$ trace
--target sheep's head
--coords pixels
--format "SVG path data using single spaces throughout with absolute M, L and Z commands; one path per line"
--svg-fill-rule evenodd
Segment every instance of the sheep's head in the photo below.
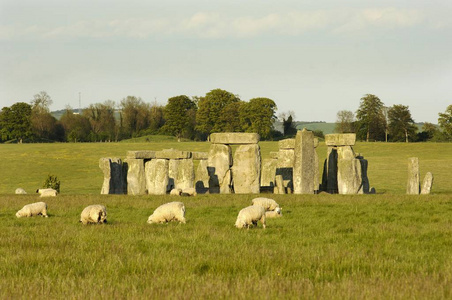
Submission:
M 153 216 L 154 215 L 150 215 L 147 221 L 147 223 L 151 224 L 154 223 Z
M 17 218 L 18 218 L 22 217 L 21 210 L 20 210 L 15 214 Z

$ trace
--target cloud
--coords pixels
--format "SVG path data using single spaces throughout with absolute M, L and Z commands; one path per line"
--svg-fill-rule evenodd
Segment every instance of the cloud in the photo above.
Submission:
M 38 24 L 24 25 L 0 25 L 0 40 L 25 39 L 47 39 L 70 38 L 103 38 L 116 37 L 123 38 L 144 39 L 154 36 L 174 37 L 180 36 L 207 39 L 232 38 L 247 38 L 268 35 L 278 35 L 295 36 L 310 32 L 326 31 L 335 34 L 360 31 L 364 31 L 370 28 L 385 30 L 423 26 L 434 30 L 439 28 L 452 27 L 452 23 L 447 15 L 442 13 L 390 7 L 386 8 L 353 10 L 349 9 L 340 9 L 309 11 L 276 12 L 258 16 L 251 15 L 241 16 L 224 15 L 219 12 L 198 12 L 184 18 L 178 17 L 121 18 L 110 20 L 80 20 L 68 25 L 47 26 Z

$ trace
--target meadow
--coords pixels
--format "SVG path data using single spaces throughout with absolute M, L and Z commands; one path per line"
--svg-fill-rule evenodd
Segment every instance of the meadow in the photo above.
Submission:
M 452 165 L 452 144 L 424 143 L 420 144 L 359 143 L 353 148 L 369 160 L 369 183 L 377 189 L 377 195 L 271 195 L 283 208 L 283 218 L 268 220 L 265 231 L 261 226 L 248 230 L 237 230 L 233 225 L 239 209 L 250 204 L 255 195 L 202 195 L 180 198 L 186 205 L 187 224 L 150 225 L 145 222 L 156 206 L 176 199 L 169 196 L 152 196 L 100 195 L 102 173 L 98 166 L 99 157 L 125 157 L 126 150 L 155 150 L 174 148 L 182 150 L 208 151 L 209 143 L 181 142 L 146 142 L 130 143 L 0 145 L 1 164 L 0 180 L 0 298 L 35 298 L 40 297 L 81 299 L 90 297 L 131 299 L 156 297 L 187 299 L 199 298 L 330 299 L 359 298 L 394 299 L 439 299 L 452 298 L 452 185 L 447 181 Z M 61 194 L 54 198 L 45 198 L 49 208 L 49 219 L 40 217 L 17 219 L 14 215 L 23 205 L 40 200 L 32 191 L 41 186 L 48 174 L 56 174 L 61 181 Z M 434 174 L 433 194 L 419 196 L 405 195 L 408 157 L 419 156 L 422 178 L 428 170 Z M 106 204 L 108 212 L 108 224 L 83 226 L 78 223 L 81 210 L 86 206 L 95 203 Z M 276 142 L 260 142 L 263 157 L 278 149 Z M 321 161 L 326 157 L 326 147 L 322 145 L 317 149 Z M 18 186 L 28 191 L 29 195 L 13 195 Z

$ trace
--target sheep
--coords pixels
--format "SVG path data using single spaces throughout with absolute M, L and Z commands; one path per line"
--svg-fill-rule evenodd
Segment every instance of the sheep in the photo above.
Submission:
M 178 222 L 186 224 L 185 215 L 185 208 L 184 203 L 180 202 L 171 202 L 162 205 L 156 208 L 153 213 L 149 217 L 147 221 L 148 224 L 157 223 L 164 223 L 169 222 L 173 220 L 180 221 Z
M 265 214 L 266 218 L 275 218 L 282 217 L 282 208 L 277 207 L 274 211 L 266 211 Z
M 18 188 L 15 190 L 15 194 L 27 194 L 25 190 L 22 188 Z
M 182 192 L 182 190 L 177 188 L 175 188 L 170 191 L 170 195 L 175 196 L 180 196 Z
M 102 205 L 91 205 L 89 206 L 88 206 L 82 211 L 81 216 L 79 223 L 80 222 L 84 225 L 91 223 L 95 223 L 99 224 L 106 223 L 107 221 L 107 214 L 106 207 Z
M 265 209 L 261 206 L 253 205 L 242 209 L 239 213 L 236 221 L 235 226 L 238 228 L 244 228 L 244 227 L 248 228 L 252 225 L 257 225 L 258 220 L 259 222 L 260 220 L 262 224 L 264 229 L 266 228 L 266 222 Z
M 16 217 L 18 218 L 25 217 L 30 217 L 40 215 L 47 218 L 48 217 L 47 212 L 47 204 L 43 202 L 36 202 L 38 203 L 34 203 L 26 205 L 20 210 L 16 213 Z
M 38 189 L 36 192 L 40 194 L 40 197 L 53 197 L 57 196 L 58 192 L 54 189 L 50 188 L 47 188 L 43 189 Z
M 274 211 L 277 207 L 278 209 L 279 205 L 275 200 L 268 198 L 259 197 L 252 200 L 252 205 L 262 206 L 266 211 Z
M 186 188 L 182 190 L 181 195 L 184 196 L 196 196 L 197 194 L 196 189 L 194 188 Z

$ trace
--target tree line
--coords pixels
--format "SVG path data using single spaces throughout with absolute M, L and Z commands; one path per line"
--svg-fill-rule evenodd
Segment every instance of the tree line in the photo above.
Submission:
M 358 139 L 364 141 L 380 141 L 405 142 L 428 141 L 452 141 L 452 105 L 449 105 L 444 113 L 439 113 L 438 126 L 427 122 L 423 124 L 422 131 L 418 132 L 418 129 L 411 115 L 409 107 L 401 104 L 388 107 L 376 96 L 371 94 L 366 94 L 361 98 L 359 107 L 355 114 L 350 111 L 344 110 L 337 112 L 337 118 L 335 132 L 340 133 L 356 133 Z
M 118 105 L 113 101 L 109 100 L 102 103 L 91 104 L 80 112 L 76 112 L 68 106 L 59 120 L 51 115 L 49 108 L 52 103 L 51 97 L 44 91 L 35 95 L 29 104 L 24 102 L 18 102 L 9 107 L 3 107 L 0 113 L 0 143 L 13 140 L 19 142 L 44 142 L 48 141 L 73 142 L 86 142 L 115 141 L 148 135 L 173 135 L 180 140 L 184 138 L 194 140 L 206 140 L 211 132 L 258 132 L 263 140 L 269 140 L 282 135 L 273 129 L 273 124 L 276 119 L 275 114 L 277 107 L 274 101 L 268 98 L 254 98 L 247 101 L 241 100 L 239 96 L 221 89 L 215 89 L 200 97 L 190 97 L 182 95 L 169 98 L 165 106 L 155 103 L 147 103 L 138 97 L 128 96 L 122 99 Z

